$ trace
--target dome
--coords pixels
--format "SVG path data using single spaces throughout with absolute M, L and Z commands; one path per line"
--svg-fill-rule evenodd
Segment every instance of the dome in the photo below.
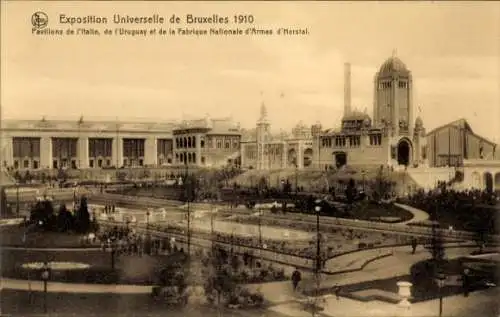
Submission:
M 416 118 L 415 122 L 415 126 L 418 127 L 423 127 L 423 121 L 420 116 Z
M 396 73 L 408 74 L 410 72 L 409 71 L 404 63 L 397 57 L 393 56 L 388 59 L 384 62 L 380 68 L 379 72 L 379 76 L 384 75 L 386 75 Z

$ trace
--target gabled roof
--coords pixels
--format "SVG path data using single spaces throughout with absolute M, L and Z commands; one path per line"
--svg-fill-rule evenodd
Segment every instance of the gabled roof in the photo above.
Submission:
M 463 129 L 473 135 L 479 138 L 485 142 L 492 144 L 496 144 L 496 143 L 489 140 L 484 137 L 474 133 L 471 127 L 467 121 L 466 119 L 462 118 L 436 128 L 428 132 L 426 136 L 431 136 L 429 135 L 434 134 L 446 128 L 451 127 L 458 129 Z
M 472 129 L 466 120 L 467 119 L 462 118 L 457 120 L 456 120 L 444 125 L 438 127 L 434 129 L 427 133 L 427 135 L 430 135 L 435 133 L 445 128 L 450 127 L 456 127 L 462 129 L 464 129 L 473 134 L 474 134 L 473 130 Z

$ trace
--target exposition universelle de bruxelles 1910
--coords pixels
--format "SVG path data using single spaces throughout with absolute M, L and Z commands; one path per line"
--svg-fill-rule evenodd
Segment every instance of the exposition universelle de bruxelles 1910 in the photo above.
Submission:
M 190 14 L 179 15 L 175 14 L 167 15 L 154 14 L 147 16 L 140 16 L 117 14 L 108 17 L 95 15 L 76 16 L 62 13 L 50 17 L 46 15 L 46 20 L 42 27 L 32 19 L 33 26 L 31 31 L 35 35 L 107 35 L 132 36 L 161 35 L 237 35 L 308 35 L 310 31 L 306 28 L 302 28 L 283 26 L 277 27 L 257 27 L 256 18 L 251 14 L 235 14 L 231 16 L 215 14 L 201 16 Z

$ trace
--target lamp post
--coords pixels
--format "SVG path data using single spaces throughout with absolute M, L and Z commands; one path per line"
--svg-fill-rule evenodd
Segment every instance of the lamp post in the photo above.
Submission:
M 365 170 L 362 170 L 362 183 L 363 193 L 365 193 L 365 186 L 366 188 L 365 184 L 365 180 L 366 172 Z
M 50 277 L 50 268 L 47 262 L 44 262 L 42 269 L 41 276 L 43 282 L 44 294 L 44 312 L 46 315 L 47 311 L 47 284 Z
M 258 218 L 258 230 L 259 238 L 258 236 L 259 242 L 259 248 L 263 247 L 262 246 L 262 234 L 261 221 L 262 211 L 260 207 L 259 206 L 258 213 L 259 213 Z
M 190 205 L 191 193 L 192 195 L 191 188 L 191 183 L 188 179 L 189 175 L 189 167 L 187 159 L 185 161 L 186 171 L 186 175 L 184 184 L 186 193 L 187 207 L 187 252 L 188 256 L 190 255 L 191 239 L 190 229 L 191 223 Z
M 107 242 L 108 242 L 108 247 L 110 251 L 110 253 L 111 259 L 110 257 L 111 263 L 111 269 L 114 269 L 115 267 L 115 255 L 116 251 L 115 242 L 115 237 L 111 237 Z
M 18 218 L 20 213 L 20 209 L 19 192 L 19 183 L 20 182 L 16 181 L 16 213 Z
M 298 193 L 298 165 L 296 161 L 295 164 L 295 195 L 297 199 Z
M 320 232 L 320 216 L 321 206 L 319 205 L 320 201 L 321 200 L 317 200 L 316 203 L 315 209 L 316 213 L 316 229 L 317 233 L 316 250 L 316 265 L 315 269 L 316 285 L 316 294 L 318 297 L 319 287 L 320 278 L 321 266 L 321 254 L 320 243 L 321 239 Z
M 439 290 L 439 317 L 443 316 L 442 315 L 443 307 L 443 298 L 442 289 L 444 286 L 445 280 L 446 278 L 444 274 L 442 273 L 438 273 L 437 278 L 437 282 Z

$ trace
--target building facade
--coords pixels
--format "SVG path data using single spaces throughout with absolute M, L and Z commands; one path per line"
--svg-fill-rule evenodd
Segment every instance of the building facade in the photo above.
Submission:
M 318 149 L 319 157 L 315 158 L 320 168 L 339 167 L 344 165 L 357 166 L 383 165 L 390 166 L 416 166 L 427 163 L 425 152 L 426 146 L 425 130 L 421 118 L 414 119 L 414 108 L 412 96 L 413 86 L 413 80 L 411 72 L 399 58 L 393 56 L 384 62 L 374 77 L 373 119 L 366 112 L 361 112 L 351 109 L 350 64 L 345 64 L 345 79 L 344 116 L 339 129 L 323 130 L 315 140 L 315 145 Z
M 260 111 L 260 117 L 256 124 L 256 128 L 244 134 L 244 138 L 241 143 L 241 165 L 243 168 L 265 170 L 273 169 L 294 168 L 302 169 L 312 166 L 313 144 L 312 129 L 300 122 L 292 129 L 291 134 L 283 132 L 276 134 L 271 133 L 271 125 L 267 116 L 267 108 L 263 102 Z
M 3 120 L 1 131 L 1 162 L 3 168 L 9 167 L 15 170 L 26 169 L 52 169 L 67 168 L 71 169 L 160 166 L 181 164 L 212 165 L 217 164 L 221 165 L 229 162 L 238 162 L 235 152 L 239 153 L 240 129 L 229 119 L 208 119 L 181 122 L 150 123 L 86 121 L 82 118 L 78 121 L 43 120 Z
M 464 166 L 464 161 L 471 160 L 477 160 L 492 161 L 500 159 L 497 148 L 497 144 L 482 137 L 474 133 L 468 122 L 463 118 L 437 128 L 428 133 L 427 138 L 428 149 L 427 150 L 428 159 L 431 166 L 439 167 L 448 166 Z

